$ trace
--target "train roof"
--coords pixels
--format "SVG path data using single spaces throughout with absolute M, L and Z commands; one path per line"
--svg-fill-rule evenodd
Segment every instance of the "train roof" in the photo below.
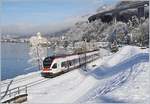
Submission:
M 95 51 L 99 51 L 97 50 L 99 49 L 95 50 L 83 52 L 70 54 L 61 54 L 59 55 L 47 56 L 52 59 L 58 58 L 61 58 L 69 56 L 82 54 L 87 53 L 94 52 Z

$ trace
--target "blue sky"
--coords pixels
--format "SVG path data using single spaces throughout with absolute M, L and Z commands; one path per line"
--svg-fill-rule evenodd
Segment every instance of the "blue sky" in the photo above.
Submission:
M 14 33 L 15 31 L 19 33 L 20 32 L 24 32 L 28 30 L 31 32 L 33 31 L 37 31 L 37 29 L 34 29 L 36 28 L 44 26 L 49 26 L 49 28 L 53 27 L 53 25 L 56 26 L 61 24 L 62 26 L 64 23 L 64 21 L 66 21 L 76 16 L 81 16 L 91 12 L 95 10 L 101 5 L 106 4 L 111 4 L 116 3 L 117 0 L 3 0 L 2 3 L 2 32 L 7 33 Z M 28 28 L 35 28 L 33 29 L 30 30 L 30 29 Z M 52 30 L 54 29 L 50 29 L 48 30 Z

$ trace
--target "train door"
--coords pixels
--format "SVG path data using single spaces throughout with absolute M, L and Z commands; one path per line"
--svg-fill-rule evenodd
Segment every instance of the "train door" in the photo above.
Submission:
M 71 70 L 73 67 L 73 60 L 68 60 L 68 70 Z
M 66 69 L 69 70 L 69 60 L 67 60 L 67 64 Z
M 62 71 L 64 71 L 68 70 L 68 62 L 67 61 L 63 61 L 62 63 L 61 61 L 61 67 Z
M 69 64 L 69 60 L 68 60 L 63 63 L 65 63 L 64 70 L 65 71 L 69 71 L 69 67 L 70 69 Z

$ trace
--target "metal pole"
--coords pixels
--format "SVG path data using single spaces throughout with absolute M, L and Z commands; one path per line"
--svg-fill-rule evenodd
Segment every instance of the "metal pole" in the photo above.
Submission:
M 87 65 L 86 60 L 86 50 L 87 52 L 86 47 L 86 38 L 85 40 L 85 71 L 86 69 L 86 63 Z
M 9 90 L 9 97 L 11 97 L 11 90 Z
M 20 93 L 19 88 L 18 86 L 18 95 Z
M 47 43 L 47 47 L 46 45 L 47 51 L 46 49 L 47 53 L 47 57 L 48 55 L 48 41 Z
M 116 15 L 118 14 L 114 13 L 114 16 L 113 21 L 115 25 L 117 21 L 116 19 Z
M 26 90 L 25 89 L 26 93 L 27 95 L 27 84 L 25 88 Z

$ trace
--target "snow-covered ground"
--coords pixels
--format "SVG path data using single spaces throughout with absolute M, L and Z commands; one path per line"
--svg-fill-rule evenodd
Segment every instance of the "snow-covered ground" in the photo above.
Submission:
M 131 46 L 123 46 L 118 52 L 113 54 L 109 54 L 109 52 L 102 50 L 101 49 L 101 58 L 89 64 L 88 65 L 86 71 L 85 71 L 84 67 L 71 71 L 67 73 L 51 79 L 45 81 L 41 83 L 35 85 L 28 88 L 28 101 L 24 103 L 27 104 L 37 104 L 64 103 L 76 103 L 74 104 L 81 103 L 86 104 L 101 103 L 148 103 L 149 95 L 149 72 L 150 74 L 149 65 L 149 49 L 140 49 L 139 47 Z M 37 77 L 33 77 L 33 79 L 31 78 L 32 74 L 28 75 L 29 77 L 24 78 L 31 82 L 36 80 L 42 78 L 39 73 L 39 72 L 33 74 Z M 12 84 L 12 86 L 16 86 L 24 84 L 24 81 L 20 81 L 20 82 Z
M 79 98 L 79 100 L 77 102 L 89 104 L 98 103 L 133 103 L 148 104 L 149 102 L 149 85 L 150 87 L 149 81 L 150 75 L 149 77 L 150 72 L 149 67 L 149 58 L 148 49 L 144 50 L 139 49 L 138 47 L 134 47 L 126 46 L 117 53 L 106 62 L 106 64 L 97 70 L 94 70 L 94 74 L 96 74 L 95 78 L 100 79 L 99 83 L 91 90 L 87 93 L 81 98 Z M 111 62 L 109 61 L 112 61 L 112 64 L 110 64 Z

